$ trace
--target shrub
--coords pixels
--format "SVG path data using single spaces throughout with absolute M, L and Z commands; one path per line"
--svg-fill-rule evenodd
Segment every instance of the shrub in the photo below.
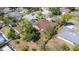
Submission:
M 73 50 L 75 51 L 79 51 L 79 45 L 75 45 L 74 47 L 73 45 Z
M 28 40 L 33 40 L 34 42 L 38 40 L 39 40 L 40 36 L 40 35 L 39 31 L 32 27 L 32 25 L 29 25 L 25 28 L 27 29 L 23 32 L 25 32 L 24 39 L 30 41 Z
M 23 45 L 25 46 L 22 46 L 22 51 L 28 51 L 29 47 L 27 45 Z
M 64 43 L 64 45 L 63 43 L 61 47 L 62 49 L 63 50 L 67 51 L 71 49 Z

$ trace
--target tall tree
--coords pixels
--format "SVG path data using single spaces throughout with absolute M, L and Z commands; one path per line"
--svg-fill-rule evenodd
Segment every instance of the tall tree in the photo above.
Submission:
M 51 11 L 52 15 L 51 13 L 52 17 L 54 15 L 60 15 L 59 7 L 51 7 L 50 6 L 49 11 Z
M 38 30 L 36 30 L 36 29 L 31 26 L 33 25 L 28 25 L 25 30 L 25 35 L 24 39 L 29 41 L 30 40 L 36 41 L 39 40 L 40 36 L 40 32 L 39 34 Z

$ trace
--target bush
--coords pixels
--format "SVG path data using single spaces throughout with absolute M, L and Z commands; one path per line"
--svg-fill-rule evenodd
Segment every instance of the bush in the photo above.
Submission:
M 21 36 L 17 35 L 16 34 L 15 39 L 20 39 L 20 37 Z
M 10 38 L 13 39 L 20 39 L 20 36 L 15 34 L 15 31 L 12 29 L 10 29 L 10 33 L 9 31 L 8 36 L 9 40 Z
M 67 51 L 71 50 L 70 49 L 65 43 L 63 44 L 62 44 L 61 48 L 63 49 L 61 50 Z
M 40 36 L 40 35 L 39 31 L 32 27 L 32 25 L 29 25 L 25 28 L 27 29 L 23 32 L 25 32 L 24 39 L 30 41 L 28 40 L 33 40 L 34 42 L 38 40 L 39 40 Z
M 36 51 L 35 47 L 34 49 L 33 47 L 32 51 Z
M 62 15 L 61 14 L 62 21 L 67 21 L 72 18 L 72 15 L 68 14 L 70 13 L 66 13 Z
M 79 51 L 79 45 L 75 45 L 74 47 L 73 45 L 73 50 L 75 51 Z
M 70 7 L 68 8 L 72 11 L 75 11 L 75 7 Z
M 29 47 L 27 45 L 23 45 L 25 46 L 22 46 L 22 51 L 28 51 Z
M 14 42 L 17 44 L 21 43 L 17 40 L 17 41 Z
M 60 15 L 61 14 L 59 8 L 57 7 L 53 7 L 49 8 L 49 11 L 51 11 L 53 17 L 54 14 L 55 15 Z
M 46 34 L 46 38 L 49 39 L 51 39 L 53 35 L 55 35 L 57 32 L 56 27 L 48 27 L 44 29 L 44 33 Z

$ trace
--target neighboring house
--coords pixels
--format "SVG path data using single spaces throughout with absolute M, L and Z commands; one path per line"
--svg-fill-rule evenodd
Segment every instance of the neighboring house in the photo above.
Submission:
M 34 27 L 39 30 L 42 30 L 50 25 L 49 21 L 44 19 L 45 20 L 41 20 L 35 23 L 33 26 Z
M 7 39 L 5 35 L 1 32 L 0 33 L 0 51 L 15 51 L 9 44 L 10 40 Z
M 4 34 L 0 32 L 0 44 L 7 42 L 8 40 Z
M 43 10 L 42 14 L 43 14 L 45 19 L 47 20 L 51 20 L 49 14 L 50 12 L 48 7 L 43 7 L 42 10 Z
M 21 20 L 22 17 L 19 12 L 15 11 L 16 12 L 11 12 L 5 15 L 12 17 L 15 17 L 17 21 Z
M 58 38 L 63 40 L 69 43 L 75 45 L 73 44 L 78 44 L 79 46 L 79 22 L 67 22 L 69 23 L 65 24 L 65 26 L 58 34 Z
M 71 12 L 72 15 L 78 17 L 79 17 L 79 11 L 74 11 L 76 12 Z
M 35 20 L 36 20 L 38 15 L 36 14 L 38 13 L 33 12 L 29 14 L 24 16 L 23 19 L 25 19 L 31 22 L 35 22 Z
M 60 11 L 63 15 L 65 13 L 69 13 L 70 11 L 71 10 L 65 7 L 61 7 L 63 8 L 60 8 Z
M 50 19 L 54 22 L 56 22 L 56 24 L 60 24 L 61 22 L 61 18 L 58 16 L 54 16 Z
M 0 11 L 1 11 L 6 7 L 0 7 Z
M 12 11 L 11 9 L 7 7 L 8 8 L 5 8 L 1 11 L 6 14 L 7 13 L 8 13 Z
M 16 8 L 16 11 L 20 12 L 21 11 L 25 9 L 22 7 L 18 7 L 20 8 Z
M 75 7 L 75 10 L 79 11 L 79 7 Z

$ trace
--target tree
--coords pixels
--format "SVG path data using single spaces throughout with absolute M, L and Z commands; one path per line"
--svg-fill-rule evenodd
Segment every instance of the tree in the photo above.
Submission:
M 25 19 L 23 19 L 19 21 L 20 24 L 24 26 L 28 25 L 29 24 L 31 23 L 27 20 Z
M 0 20 L 3 20 L 4 14 L 4 12 L 3 14 L 0 10 Z
M 16 26 L 16 23 L 17 21 L 15 17 L 5 16 L 4 15 L 3 20 L 5 24 L 5 25 L 9 25 L 9 24 L 13 26 Z
M 59 7 L 51 7 L 50 6 L 49 11 L 51 11 L 52 15 L 51 13 L 52 17 L 54 15 L 60 15 Z
M 72 18 L 72 15 L 68 13 L 64 13 L 66 14 L 61 15 L 62 22 L 63 24 L 67 21 Z
M 37 21 L 44 19 L 43 15 L 39 16 L 37 16 Z
M 23 45 L 21 49 L 23 50 L 21 51 L 28 51 L 29 47 L 27 45 Z
M 75 7 L 68 7 L 71 11 L 75 11 Z
M 34 42 L 38 40 L 39 40 L 40 36 L 40 32 L 39 34 L 38 30 L 36 30 L 36 29 L 31 26 L 33 25 L 28 25 L 25 30 L 24 33 L 25 31 L 25 35 L 24 39 L 30 41 L 28 40 L 33 40 Z
M 55 35 L 57 32 L 56 27 L 52 27 L 50 26 L 44 29 L 44 33 L 46 34 L 46 38 L 49 39 L 51 39 L 53 35 Z
M 9 24 L 9 20 L 10 20 L 8 16 L 4 16 L 3 19 L 3 20 L 6 26 L 7 25 Z
M 75 51 L 79 51 L 79 45 L 75 45 L 74 47 L 73 45 L 73 50 Z
M 38 14 L 37 19 L 38 21 L 44 19 L 44 16 L 41 12 L 43 11 L 40 11 L 36 14 Z
M 8 36 L 9 40 L 10 38 L 15 39 L 20 39 L 20 36 L 15 34 L 15 31 L 12 29 L 10 29 L 10 33 L 9 31 Z
M 70 49 L 65 43 L 61 45 L 61 49 L 65 51 L 69 51 Z

